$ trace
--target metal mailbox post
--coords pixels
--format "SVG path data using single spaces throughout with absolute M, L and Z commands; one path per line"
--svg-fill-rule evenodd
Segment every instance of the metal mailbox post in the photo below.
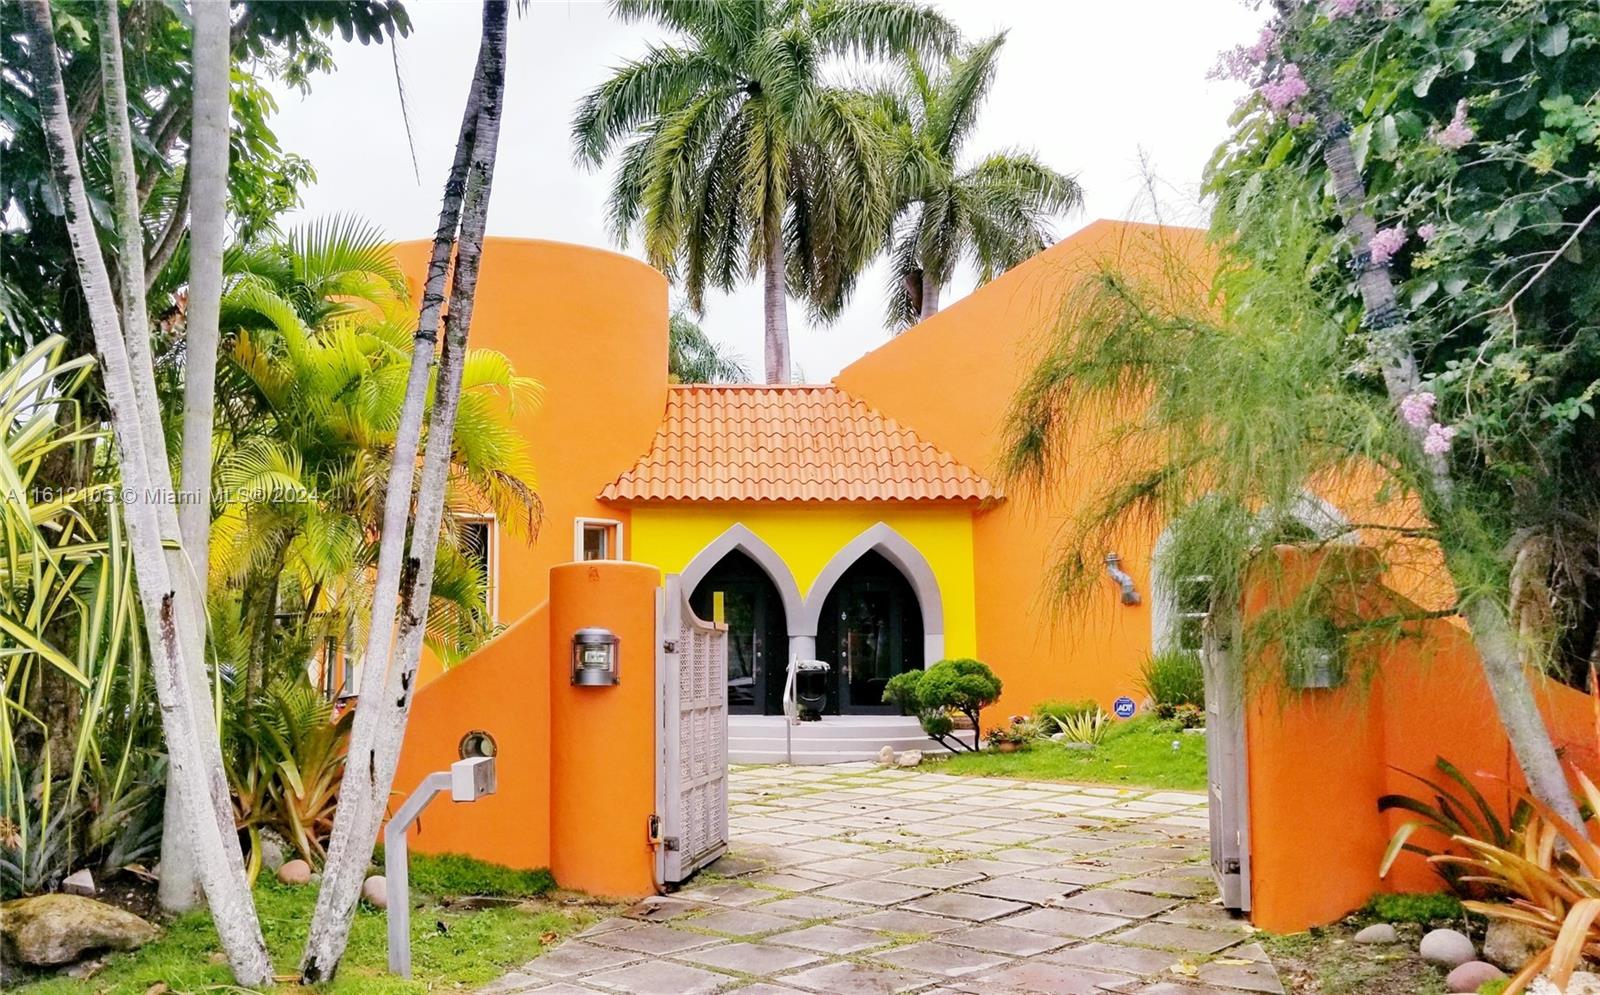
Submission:
M 494 793 L 496 788 L 495 761 L 492 756 L 474 756 L 454 762 L 448 771 L 430 773 L 406 800 L 384 829 L 385 877 L 387 900 L 388 966 L 391 973 L 407 979 L 411 978 L 411 953 L 409 943 L 410 906 L 409 897 L 407 831 L 426 806 L 441 792 L 449 790 L 453 802 L 472 802 Z

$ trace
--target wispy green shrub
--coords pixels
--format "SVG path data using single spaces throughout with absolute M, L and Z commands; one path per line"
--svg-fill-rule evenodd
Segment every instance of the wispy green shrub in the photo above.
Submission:
M 1198 654 L 1185 650 L 1170 650 L 1152 655 L 1142 664 L 1140 687 L 1159 709 L 1163 706 L 1172 709 L 1183 705 L 1204 706 L 1204 673 Z

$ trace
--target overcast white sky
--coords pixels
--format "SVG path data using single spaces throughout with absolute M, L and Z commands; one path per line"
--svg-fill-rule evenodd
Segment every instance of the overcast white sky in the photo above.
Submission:
M 1205 78 L 1220 51 L 1255 37 L 1263 16 L 1238 0 L 935 0 L 971 39 L 1009 28 L 1000 70 L 967 153 L 971 158 L 1001 148 L 1031 147 L 1057 168 L 1078 175 L 1088 205 L 1057 228 L 1063 236 L 1097 217 L 1151 219 L 1140 157 L 1151 163 L 1165 220 L 1198 221 L 1197 180 L 1241 91 L 1239 85 Z M 422 178 L 416 177 L 403 126 L 390 49 L 340 44 L 337 73 L 316 79 L 309 98 L 285 92 L 275 126 L 285 148 L 309 158 L 318 174 L 299 217 L 351 211 L 376 223 L 397 240 L 431 236 L 477 46 L 480 13 L 476 0 L 407 0 L 416 31 L 397 50 Z M 603 0 L 533 0 L 526 12 L 512 15 L 506 112 L 489 221 L 490 234 L 546 238 L 612 248 L 603 222 L 607 177 L 574 166 L 567 139 L 575 102 L 622 60 L 640 54 L 647 42 L 665 38 L 659 28 L 613 22 Z M 807 380 L 820 383 L 886 338 L 882 323 L 885 272 L 881 265 L 863 279 L 849 310 L 830 327 L 809 327 L 800 304 L 789 305 L 794 359 Z M 713 336 L 731 345 L 758 376 L 761 366 L 761 294 L 758 282 L 708 301 L 704 325 Z M 946 297 L 946 304 L 971 289 L 967 276 Z

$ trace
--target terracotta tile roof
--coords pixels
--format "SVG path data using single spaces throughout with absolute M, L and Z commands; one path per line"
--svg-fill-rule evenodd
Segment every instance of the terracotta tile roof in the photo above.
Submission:
M 998 490 L 979 473 L 833 385 L 810 386 L 670 386 L 663 420 L 647 454 L 602 491 L 601 500 L 635 502 L 658 501 L 978 501 L 1001 496 Z

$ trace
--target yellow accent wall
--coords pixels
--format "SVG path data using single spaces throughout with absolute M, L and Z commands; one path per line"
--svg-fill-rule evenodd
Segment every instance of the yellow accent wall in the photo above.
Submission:
M 900 534 L 925 556 L 939 584 L 944 613 L 945 654 L 948 658 L 977 655 L 971 509 L 964 507 L 920 507 L 901 505 L 731 505 L 635 506 L 631 515 L 630 560 L 657 565 L 664 573 L 679 573 L 698 553 L 734 524 L 742 524 L 766 542 L 788 565 L 802 594 L 809 599 L 816 577 L 835 554 L 863 531 L 882 521 Z

